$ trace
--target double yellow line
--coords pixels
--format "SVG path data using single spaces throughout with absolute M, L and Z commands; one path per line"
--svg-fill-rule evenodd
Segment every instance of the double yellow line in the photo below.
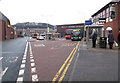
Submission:
M 76 52 L 79 44 L 79 45 L 80 41 L 78 43 L 75 48 L 73 48 L 72 52 L 70 54 L 67 59 L 65 60 L 64 64 L 61 67 L 59 70 L 56 74 L 53 79 L 53 78 L 52 83 L 55 83 L 56 80 L 57 80 L 60 74 L 62 75 L 60 77 L 58 81 L 58 83 L 60 83 L 63 79 L 71 63 L 73 58 L 73 59 Z M 62 71 L 64 72 L 61 74 Z M 71 56 L 72 56 L 72 57 Z M 69 61 L 69 62 L 68 61 Z M 67 63 L 68 62 L 68 63 Z M 67 65 L 67 66 L 66 65 Z M 65 66 L 66 66 L 66 67 Z M 65 67 L 65 68 L 64 68 Z M 64 70 L 63 69 L 64 69 Z

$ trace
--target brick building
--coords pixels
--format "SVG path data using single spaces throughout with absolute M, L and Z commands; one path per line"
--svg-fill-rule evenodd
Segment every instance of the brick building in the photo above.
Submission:
M 113 33 L 116 43 L 117 41 L 118 31 L 120 28 L 120 0 L 113 0 L 107 4 L 95 13 L 92 15 L 93 24 L 104 25 L 103 30 L 104 36 L 106 36 L 107 38 L 108 34 L 108 33 L 111 29 L 113 32 Z
M 17 38 L 17 34 L 15 30 L 11 27 L 10 20 L 4 15 L 0 12 L 0 40 L 5 40 Z
M 61 34 L 62 37 L 66 36 L 65 35 L 65 33 L 64 33 L 66 29 L 81 29 L 83 34 L 84 32 L 84 25 L 86 24 L 82 23 L 78 23 L 80 24 L 70 24 L 60 25 L 56 25 L 57 29 L 57 32 Z

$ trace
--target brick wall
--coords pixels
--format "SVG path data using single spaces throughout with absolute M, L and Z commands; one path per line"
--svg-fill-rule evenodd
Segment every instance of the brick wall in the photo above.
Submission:
M 115 4 L 115 19 L 112 20 L 114 21 L 109 22 L 104 24 L 104 35 L 105 37 L 106 29 L 109 27 L 113 28 L 112 29 L 115 40 L 117 43 L 118 30 L 120 27 L 120 4 L 119 2 L 116 6 Z

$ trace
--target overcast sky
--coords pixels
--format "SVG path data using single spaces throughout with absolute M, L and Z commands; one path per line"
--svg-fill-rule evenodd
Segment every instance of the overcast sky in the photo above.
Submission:
M 0 10 L 4 15 L 9 18 L 12 25 L 17 23 L 26 22 L 42 22 L 49 23 L 54 25 L 67 24 L 71 24 L 82 23 L 86 20 L 88 20 L 91 16 L 93 14 L 99 10 L 101 8 L 111 1 L 112 0 L 0 0 Z

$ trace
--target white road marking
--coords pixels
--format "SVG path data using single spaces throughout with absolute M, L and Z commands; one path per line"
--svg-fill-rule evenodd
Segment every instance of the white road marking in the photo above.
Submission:
M 23 83 L 23 78 L 25 70 L 25 66 L 27 54 L 28 45 L 28 41 L 25 48 L 25 51 L 23 56 L 22 63 L 20 67 L 21 70 L 19 70 L 19 75 L 17 79 L 17 83 Z
M 31 59 L 31 62 L 34 62 L 34 59 Z
M 31 73 L 35 73 L 36 72 L 36 68 L 34 67 L 35 68 L 31 68 Z
M 35 63 L 31 63 L 31 67 L 35 66 Z
M 3 76 L 5 74 L 8 69 L 8 67 L 6 67 L 2 74 Z
M 25 64 L 21 64 L 21 67 L 19 68 L 25 68 Z
M 2 58 L 4 57 L 0 57 L 0 60 L 4 59 Z
M 43 44 L 34 44 L 34 47 L 45 47 L 45 45 Z
M 32 75 L 32 81 L 38 81 L 38 75 L 36 74 L 34 75 Z
M 29 57 L 32 59 L 33 59 L 33 57 Z
M 30 42 L 29 41 L 30 50 L 29 48 L 30 52 L 30 57 L 31 67 L 32 79 L 33 82 L 38 81 L 38 75 L 33 73 L 37 73 L 37 71 L 35 65 L 34 58 L 32 52 L 32 50 Z M 40 44 L 38 45 L 34 44 L 34 46 L 39 47 L 44 47 L 45 45 L 44 44 Z
M 26 57 L 26 55 L 23 56 Z
M 27 54 L 28 44 L 28 42 L 27 42 L 24 54 L 25 56 Z
M 26 60 L 22 60 L 22 63 L 26 63 Z
M 18 57 L 12 57 L 12 60 L 9 61 L 11 63 L 13 63 L 17 61 Z M 15 58 L 15 59 L 14 58 Z M 14 59 L 14 60 L 13 59 Z
M 32 53 L 30 56 L 33 57 Z
M 17 79 L 17 83 L 22 83 L 23 79 L 23 77 L 18 77 Z
M 19 76 L 24 74 L 24 69 L 21 69 L 19 72 Z
M 0 80 L 2 79 L 2 75 L 3 77 L 4 75 L 8 69 L 8 67 L 6 67 L 4 71 L 0 72 Z
M 26 58 L 27 57 L 23 57 L 24 61 Z

